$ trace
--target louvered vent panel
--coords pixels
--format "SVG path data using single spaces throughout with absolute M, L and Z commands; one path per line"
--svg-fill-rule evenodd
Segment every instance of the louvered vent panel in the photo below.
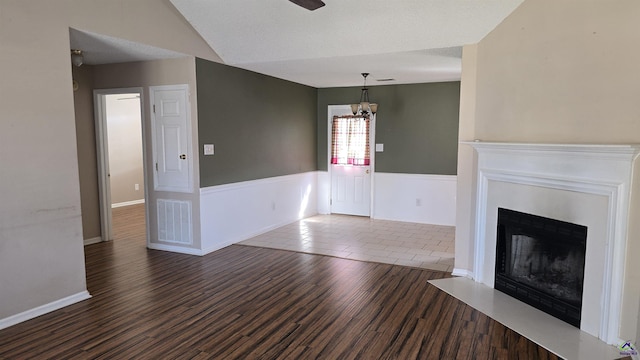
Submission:
M 191 202 L 174 200 L 157 199 L 158 217 L 158 241 L 183 244 L 192 244 L 191 227 Z

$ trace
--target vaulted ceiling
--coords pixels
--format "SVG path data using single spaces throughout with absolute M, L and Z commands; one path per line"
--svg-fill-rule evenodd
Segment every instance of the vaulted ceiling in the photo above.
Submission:
M 371 73 L 367 85 L 419 83 L 460 80 L 462 46 L 478 42 L 508 16 L 524 0 L 324 0 L 327 5 L 312 12 L 285 0 L 169 0 L 226 64 L 319 88 L 362 85 L 361 72 Z M 117 52 L 118 40 L 101 37 L 101 41 L 111 47 L 110 52 Z M 81 33 L 74 35 L 76 39 L 96 35 Z M 134 47 L 124 42 L 123 47 L 131 52 Z M 163 50 L 150 48 L 145 50 L 154 54 Z M 175 57 L 176 53 L 168 52 L 165 57 Z

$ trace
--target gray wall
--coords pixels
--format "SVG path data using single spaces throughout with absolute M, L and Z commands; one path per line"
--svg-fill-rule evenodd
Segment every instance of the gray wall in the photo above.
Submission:
M 445 82 L 404 85 L 373 86 L 368 89 L 371 101 L 379 104 L 379 111 L 376 116 L 376 143 L 384 143 L 384 152 L 375 154 L 375 170 L 379 172 L 423 174 L 455 175 L 457 171 L 458 120 L 460 95 L 460 82 Z M 327 105 L 343 105 L 358 101 L 362 87 L 348 87 L 318 89 L 318 108 L 317 112 L 318 122 L 317 132 L 318 152 L 317 163 L 320 170 L 327 170 Z
M 200 59 L 196 59 L 199 151 L 200 155 L 200 186 L 203 187 L 298 173 L 316 170 L 316 106 L 317 92 L 314 88 Z M 203 156 L 203 144 L 215 144 L 215 156 Z
M 97 174 L 96 140 L 93 101 L 93 66 L 84 65 L 80 67 L 72 67 L 73 79 L 77 81 L 79 86 L 77 91 L 74 91 L 74 98 L 76 133 L 79 178 L 81 199 L 83 239 L 93 239 L 101 236 L 99 197 L 99 188 Z

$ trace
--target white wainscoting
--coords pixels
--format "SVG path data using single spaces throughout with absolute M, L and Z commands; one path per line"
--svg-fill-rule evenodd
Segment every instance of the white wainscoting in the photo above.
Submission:
M 379 219 L 440 225 L 455 226 L 456 204 L 456 187 L 457 177 L 450 175 L 433 175 L 411 174 L 385 173 L 376 172 L 374 181 L 373 218 Z
M 201 237 L 203 255 L 304 218 L 317 214 L 317 171 L 209 187 L 200 189 Z
M 317 174 L 318 183 L 317 192 L 317 210 L 319 214 L 331 214 L 331 179 L 329 171 L 318 171 Z

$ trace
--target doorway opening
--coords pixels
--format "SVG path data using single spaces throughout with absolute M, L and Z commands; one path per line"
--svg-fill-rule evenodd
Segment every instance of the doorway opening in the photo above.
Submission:
M 126 88 L 122 89 L 112 89 L 94 90 L 94 103 L 96 126 L 96 143 L 97 147 L 101 229 L 102 241 L 114 240 L 113 226 L 114 222 L 113 211 L 117 211 L 120 219 L 132 218 L 147 223 L 148 215 L 146 200 L 148 196 L 145 165 L 142 88 Z

